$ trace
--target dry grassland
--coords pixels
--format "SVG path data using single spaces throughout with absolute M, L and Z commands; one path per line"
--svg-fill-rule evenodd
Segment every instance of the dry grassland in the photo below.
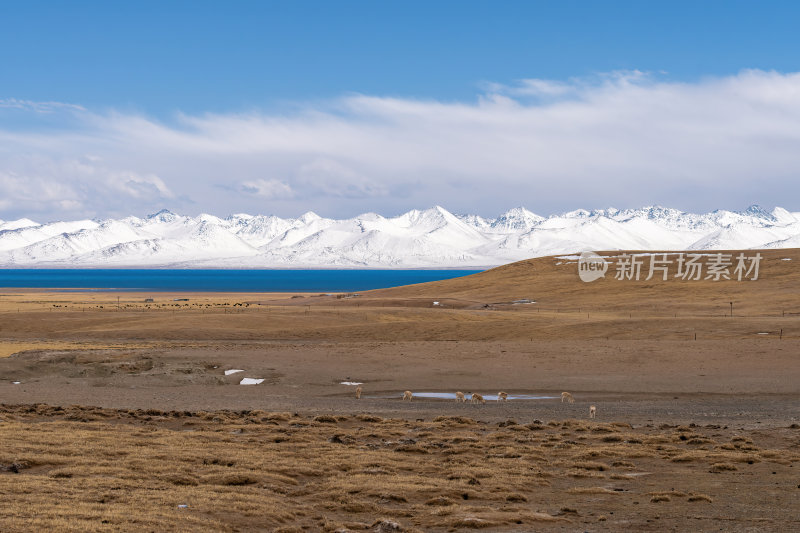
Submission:
M 623 531 L 800 531 L 800 409 L 800 272 L 800 250 L 764 250 L 759 281 L 613 281 L 580 282 L 575 261 L 555 257 L 523 261 L 464 278 L 350 295 L 67 292 L 7 289 L 0 295 L 0 486 L 0 529 L 7 531 L 325 531 L 600 530 Z M 455 391 L 518 394 L 575 394 L 575 405 L 544 399 L 475 406 L 417 398 L 417 391 Z M 365 381 L 362 401 L 340 381 Z M 266 379 L 260 386 L 238 386 L 242 375 Z M 598 421 L 574 420 L 588 415 L 588 404 L 598 404 Z M 416 392 L 413 403 L 399 400 L 405 389 Z M 224 376 L 227 368 L 246 369 L 246 373 Z
M 643 426 L 570 420 L 548 422 L 513 420 L 490 424 L 465 417 L 441 417 L 425 421 L 387 419 L 365 414 L 305 416 L 259 411 L 188 412 L 142 411 L 36 405 L 1 407 L 0 412 L 3 448 L 0 452 L 0 485 L 4 531 L 169 531 L 188 530 L 238 531 L 259 530 L 282 531 L 451 531 L 473 529 L 520 531 L 605 529 L 610 530 L 752 530 L 789 531 L 800 527 L 796 506 L 800 492 L 795 466 L 800 468 L 800 427 L 787 428 L 767 433 L 714 426 Z

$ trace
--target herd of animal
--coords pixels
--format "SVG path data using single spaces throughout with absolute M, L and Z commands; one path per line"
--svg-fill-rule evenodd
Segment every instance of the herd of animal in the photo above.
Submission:
M 483 396 L 477 393 L 471 393 L 471 397 L 469 401 L 473 404 L 487 404 Z M 568 392 L 561 392 L 561 403 L 567 402 L 572 405 L 575 401 L 572 394 Z M 463 392 L 459 391 L 455 393 L 455 401 L 458 403 L 467 403 L 466 395 Z M 508 402 L 508 393 L 501 391 L 497 393 L 497 402 Z M 413 401 L 413 392 L 407 389 L 403 394 L 402 400 Z M 596 418 L 596 405 L 590 405 L 589 410 L 589 418 Z M 356 399 L 360 399 L 363 391 L 362 387 L 358 386 L 355 391 L 355 395 Z

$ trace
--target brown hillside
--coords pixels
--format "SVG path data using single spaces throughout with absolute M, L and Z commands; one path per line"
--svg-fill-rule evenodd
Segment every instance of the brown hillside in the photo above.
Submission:
M 678 266 L 673 265 L 668 279 L 663 282 L 658 272 L 651 281 L 645 281 L 649 267 L 649 257 L 645 260 L 640 281 L 614 279 L 615 272 L 613 263 L 604 278 L 586 284 L 579 279 L 576 260 L 557 256 L 544 257 L 517 262 L 466 277 L 368 292 L 363 295 L 363 301 L 372 299 L 419 300 L 421 305 L 430 306 L 434 300 L 448 306 L 461 307 L 530 308 L 535 307 L 547 310 L 575 311 L 579 308 L 590 311 L 625 312 L 672 315 L 677 314 L 730 314 L 730 302 L 734 302 L 734 315 L 763 315 L 800 314 L 800 249 L 783 249 L 778 250 L 744 251 L 745 256 L 761 253 L 759 278 L 755 280 L 677 280 L 672 275 Z M 599 252 L 603 256 L 617 256 L 623 253 L 644 253 L 643 252 Z M 518 299 L 529 299 L 536 302 L 531 304 L 512 304 Z M 741 251 L 722 251 L 737 256 Z

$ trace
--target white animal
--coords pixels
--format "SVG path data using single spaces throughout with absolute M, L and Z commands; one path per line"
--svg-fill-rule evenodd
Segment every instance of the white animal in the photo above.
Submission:
M 562 392 L 561 395 L 561 402 L 567 401 L 567 402 L 571 404 L 575 401 L 572 395 L 568 392 Z
M 508 401 L 508 394 L 505 392 L 501 392 L 503 391 L 499 392 L 498 393 L 498 401 L 500 402 L 504 402 Z
M 411 391 L 406 390 L 403 395 L 403 400 L 407 400 L 412 401 L 413 397 L 413 395 Z
M 362 388 L 363 387 L 359 386 L 355 389 L 355 395 L 356 399 L 360 399 L 361 397 L 362 392 Z
M 594 419 L 596 416 L 596 407 L 595 405 L 591 405 L 589 409 L 590 417 L 592 419 Z
M 459 403 L 466 402 L 465 394 L 462 392 L 459 391 L 455 393 L 456 397 L 456 402 Z
M 476 403 L 480 403 L 485 404 L 486 402 L 484 398 L 479 394 L 475 393 L 472 393 L 471 399 L 471 403 L 475 404 Z

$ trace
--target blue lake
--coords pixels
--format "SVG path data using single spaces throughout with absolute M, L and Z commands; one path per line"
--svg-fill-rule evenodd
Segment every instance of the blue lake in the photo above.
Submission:
M 46 288 L 70 290 L 180 291 L 241 292 L 354 292 L 441 280 L 474 274 L 480 270 L 250 270 L 224 270 L 220 269 L 198 270 L 152 269 L 0 269 L 0 287 L 11 288 Z

